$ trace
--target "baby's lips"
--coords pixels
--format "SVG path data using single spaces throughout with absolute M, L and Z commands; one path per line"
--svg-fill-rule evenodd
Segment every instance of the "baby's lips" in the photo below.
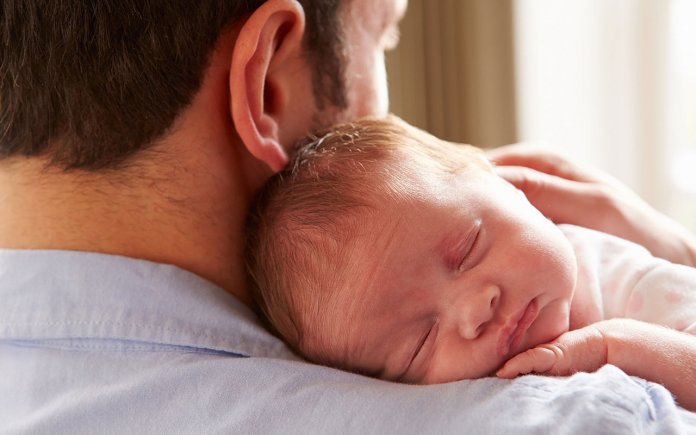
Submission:
M 505 326 L 501 329 L 500 336 L 498 340 L 498 354 L 501 358 L 509 356 L 510 351 L 518 348 L 525 334 L 536 318 L 539 312 L 537 299 L 535 298 L 528 303 L 516 317 L 514 323 Z

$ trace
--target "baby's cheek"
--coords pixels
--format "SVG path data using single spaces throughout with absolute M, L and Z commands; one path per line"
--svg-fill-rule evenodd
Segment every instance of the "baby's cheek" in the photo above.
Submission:
M 543 308 L 538 317 L 529 330 L 528 336 L 529 340 L 527 344 L 526 348 L 531 348 L 540 344 L 546 343 L 551 341 L 569 330 L 569 303 L 564 300 L 551 301 L 552 302 Z
M 452 382 L 462 380 L 478 379 L 492 375 L 504 362 L 497 354 L 493 342 L 484 342 L 472 341 L 465 345 L 459 343 L 456 347 L 450 347 L 451 342 L 443 341 L 440 345 L 440 352 L 435 354 L 421 383 L 426 384 L 434 384 Z
M 557 227 L 553 226 L 553 235 L 549 234 L 548 236 L 551 254 L 548 260 L 548 266 L 542 275 L 549 281 L 548 284 L 549 291 L 555 292 L 557 297 L 571 300 L 576 287 L 576 283 L 583 277 L 578 277 L 578 261 L 573 247 L 569 241 Z

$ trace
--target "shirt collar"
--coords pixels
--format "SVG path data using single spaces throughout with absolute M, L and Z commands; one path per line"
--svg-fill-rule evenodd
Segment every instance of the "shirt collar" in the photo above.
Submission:
M 174 266 L 119 256 L 72 251 L 48 250 L 0 250 L 0 339 L 24 340 L 79 339 L 84 338 L 126 340 L 226 352 L 248 356 L 295 358 L 285 344 L 267 332 L 252 311 L 224 290 L 193 274 Z

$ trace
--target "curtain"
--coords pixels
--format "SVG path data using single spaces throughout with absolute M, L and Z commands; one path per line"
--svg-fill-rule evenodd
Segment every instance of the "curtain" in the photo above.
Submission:
M 390 98 L 392 111 L 406 120 L 444 139 L 487 147 L 513 142 L 516 138 L 512 10 L 512 0 L 410 0 L 407 14 L 401 25 L 401 41 L 398 48 L 387 55 Z

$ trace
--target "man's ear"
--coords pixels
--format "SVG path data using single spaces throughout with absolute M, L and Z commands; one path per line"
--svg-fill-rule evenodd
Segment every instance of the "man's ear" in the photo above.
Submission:
M 231 111 L 235 128 L 242 141 L 253 156 L 269 165 L 275 171 L 281 170 L 287 164 L 288 156 L 280 140 L 279 124 L 280 112 L 288 108 L 289 90 L 283 88 L 292 84 L 287 81 L 273 80 L 274 71 L 282 70 L 283 62 L 287 63 L 301 53 L 305 22 L 304 11 L 297 0 L 268 0 L 257 9 L 248 19 L 239 32 L 232 56 L 230 75 Z

